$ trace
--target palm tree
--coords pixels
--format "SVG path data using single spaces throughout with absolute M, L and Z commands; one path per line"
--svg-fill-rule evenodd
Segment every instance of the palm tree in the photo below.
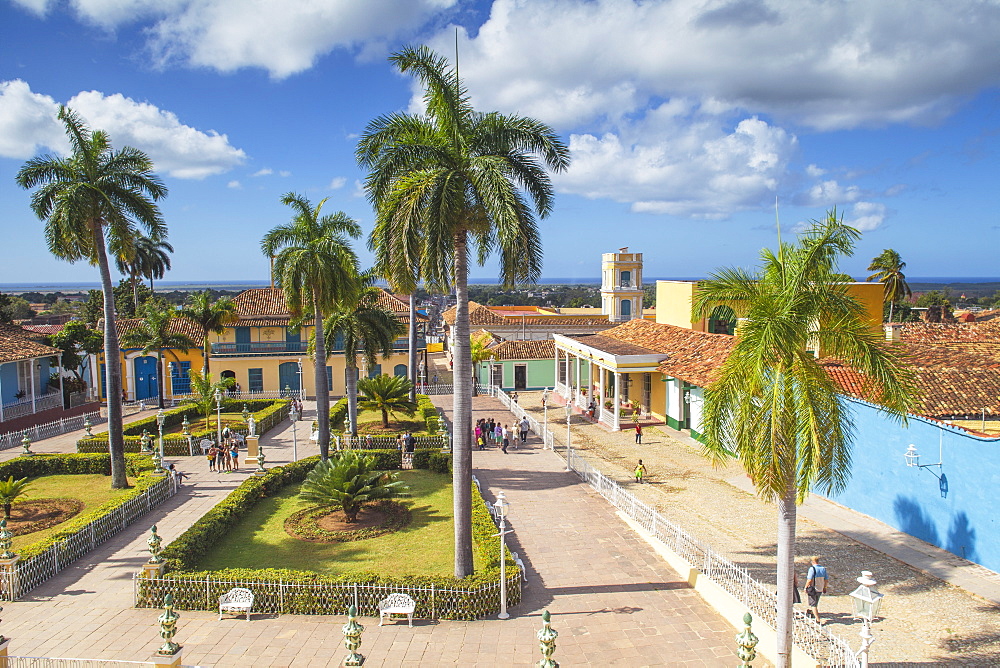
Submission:
M 41 186 L 32 196 L 32 209 L 39 218 L 46 221 L 45 236 L 50 252 L 58 258 L 72 262 L 86 260 L 98 265 L 102 284 L 104 319 L 104 341 L 108 411 L 109 450 L 111 457 L 112 488 L 128 487 L 125 467 L 121 403 L 121 361 L 116 329 L 113 288 L 108 254 L 132 256 L 135 237 L 144 229 L 150 237 L 165 238 L 166 228 L 156 202 L 167 195 L 167 189 L 153 171 L 153 163 L 145 153 L 131 147 L 113 150 L 109 136 L 102 130 L 91 131 L 77 113 L 61 106 L 58 117 L 64 124 L 70 142 L 71 154 L 65 158 L 48 155 L 33 158 L 23 165 L 16 176 L 17 184 L 26 189 Z
M 142 317 L 138 324 L 137 328 L 124 334 L 121 339 L 122 346 L 142 348 L 143 355 L 155 351 L 157 355 L 158 383 L 158 408 L 164 408 L 164 378 L 163 349 L 179 349 L 185 352 L 198 345 L 188 335 L 175 329 L 176 320 L 174 309 L 154 301 L 143 304 Z
M 4 522 L 9 521 L 11 516 L 11 509 L 14 502 L 19 498 L 26 495 L 29 490 L 30 484 L 27 477 L 15 481 L 12 475 L 6 481 L 0 480 L 0 500 L 4 513 Z
M 352 436 L 357 436 L 357 408 L 358 356 L 362 357 L 369 368 L 374 366 L 379 355 L 387 358 L 393 353 L 395 342 L 404 330 L 394 312 L 378 307 L 378 296 L 381 290 L 373 285 L 375 277 L 372 272 L 366 272 L 357 276 L 355 289 L 340 300 L 324 323 L 326 339 L 338 341 L 342 347 L 345 358 L 346 390 L 348 401 L 348 416 Z
M 358 513 L 365 504 L 384 499 L 390 499 L 408 495 L 408 487 L 399 481 L 396 473 L 375 470 L 375 455 L 365 456 L 350 450 L 335 454 L 333 459 L 318 462 L 316 466 L 306 477 L 301 486 L 300 497 L 318 504 L 343 509 L 348 523 L 356 522 Z
M 413 415 L 417 407 L 417 402 L 409 400 L 409 393 L 413 385 L 406 377 L 381 374 L 375 377 L 360 380 L 358 386 L 364 397 L 359 403 L 360 407 L 365 410 L 377 410 L 381 412 L 383 428 L 389 429 L 389 414 L 399 411 L 407 415 Z
M 327 351 L 323 327 L 323 318 L 342 297 L 354 289 L 357 273 L 357 258 L 348 239 L 360 236 L 361 230 L 357 223 L 343 212 L 320 216 L 326 198 L 313 207 L 306 197 L 288 192 L 282 199 L 282 203 L 291 206 L 295 214 L 291 222 L 274 228 L 266 234 L 261 243 L 264 256 L 275 257 L 274 275 L 283 290 L 287 306 L 294 320 L 300 322 L 310 313 L 315 320 L 315 386 L 317 407 L 318 443 L 322 460 L 327 460 L 329 453 L 329 390 L 326 372 Z
M 203 364 L 202 374 L 207 375 L 209 371 L 210 345 L 209 338 L 210 333 L 220 334 L 224 333 L 226 325 L 238 321 L 235 302 L 227 297 L 223 297 L 213 302 L 211 292 L 206 290 L 190 295 L 187 299 L 187 305 L 179 310 L 179 315 L 188 319 L 197 324 L 203 332 L 202 344 Z
M 149 237 L 141 236 L 135 240 L 136 256 L 140 263 L 140 275 L 148 279 L 151 292 L 154 278 L 162 279 L 167 271 L 171 269 L 171 263 L 169 254 L 174 252 L 172 245 L 162 239 L 154 239 Z
M 196 405 L 205 417 L 205 429 L 209 428 L 209 422 L 212 412 L 216 409 L 215 397 L 217 393 L 224 395 L 235 383 L 235 379 L 230 377 L 221 378 L 214 383 L 210 374 L 201 374 L 192 369 L 188 372 L 191 380 L 191 390 L 192 398 L 185 400 L 185 403 Z
M 884 301 L 889 304 L 889 322 L 893 322 L 893 315 L 894 305 L 900 301 L 909 298 L 912 293 L 902 270 L 906 267 L 906 263 L 902 261 L 898 252 L 892 249 L 884 249 L 880 255 L 872 259 L 867 271 L 876 272 L 868 277 L 868 281 L 876 280 L 884 284 Z
M 472 336 L 470 339 L 470 352 L 471 370 L 473 381 L 473 391 L 474 395 L 478 395 L 480 365 L 487 361 L 492 359 L 495 352 L 488 347 L 491 340 L 489 335 L 481 332 L 479 336 Z
M 481 265 L 494 250 L 499 254 L 501 276 L 505 284 L 536 281 L 540 274 L 542 253 L 535 215 L 544 219 L 552 210 L 553 191 L 546 167 L 559 172 L 569 165 L 569 150 L 552 129 L 540 122 L 520 116 L 477 112 L 470 104 L 468 93 L 447 61 L 426 47 L 406 48 L 390 57 L 401 72 L 410 72 L 423 84 L 426 111 L 423 115 L 393 114 L 379 117 L 368 124 L 355 154 L 361 166 L 370 170 L 364 187 L 376 211 L 376 224 L 370 240 L 380 267 L 388 267 L 391 274 L 403 274 L 416 262 L 423 278 L 438 286 L 454 286 L 457 299 L 455 331 L 455 368 L 469 370 L 468 256 L 471 244 Z M 468 373 L 455 374 L 454 407 L 455 446 L 453 452 L 455 527 L 455 576 L 461 578 L 473 573 L 471 526 L 471 416 L 472 380 Z
M 816 221 L 795 244 L 781 244 L 776 255 L 765 248 L 760 270 L 722 269 L 699 285 L 693 313 L 700 319 L 721 303 L 730 306 L 741 319 L 732 353 L 720 368 L 717 379 L 706 389 L 701 427 L 706 455 L 721 461 L 737 456 L 762 497 L 776 500 L 778 508 L 778 541 L 777 566 L 778 618 L 777 626 L 779 666 L 789 666 L 792 634 L 792 579 L 795 548 L 796 505 L 814 488 L 826 494 L 843 489 L 850 476 L 850 449 L 853 429 L 851 413 L 841 402 L 837 387 L 810 348 L 818 343 L 820 351 L 851 366 L 866 378 L 865 393 L 893 418 L 904 421 L 913 401 L 913 374 L 905 366 L 900 352 L 867 326 L 863 308 L 847 291 L 846 283 L 832 279 L 839 255 L 850 255 L 860 233 L 842 223 L 832 211 L 823 222 Z

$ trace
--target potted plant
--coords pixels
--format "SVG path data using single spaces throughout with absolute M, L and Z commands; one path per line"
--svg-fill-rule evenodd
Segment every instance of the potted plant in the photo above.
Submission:
M 604 402 L 604 405 L 605 409 L 609 410 L 611 409 L 613 405 L 613 401 L 609 399 Z

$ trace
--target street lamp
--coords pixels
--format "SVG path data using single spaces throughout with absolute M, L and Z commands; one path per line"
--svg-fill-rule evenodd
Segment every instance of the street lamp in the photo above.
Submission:
M 939 459 L 939 463 L 929 464 L 920 464 L 919 461 L 920 456 L 915 445 L 909 444 L 907 451 L 904 454 L 904 458 L 908 467 L 924 468 L 937 467 L 941 469 L 943 462 Z M 931 471 L 929 471 L 940 480 L 941 476 Z
M 163 429 L 165 421 L 165 414 L 162 408 L 156 413 L 156 422 L 158 427 L 159 437 L 159 459 L 160 463 L 159 466 L 162 467 L 162 463 L 165 457 L 163 433 Z
M 546 387 L 543 389 L 542 396 L 542 403 L 544 414 L 543 443 L 543 450 L 547 448 L 546 435 L 548 433 L 547 426 L 548 401 L 550 394 L 550 389 Z
M 500 491 L 494 504 L 495 514 L 499 522 L 499 531 L 497 535 L 500 539 L 500 596 L 501 610 L 498 616 L 499 619 L 508 619 L 506 589 L 507 585 L 506 576 L 506 558 L 505 537 L 509 532 L 506 528 L 506 518 L 509 514 L 510 505 L 502 491 Z
M 567 399 L 565 406 L 566 422 L 566 429 L 567 433 L 566 440 L 566 471 L 571 471 L 572 469 L 570 465 L 571 438 L 571 427 L 570 429 L 572 412 L 572 406 Z
M 860 586 L 850 594 L 853 605 L 853 617 L 861 619 L 863 623 L 861 632 L 862 644 L 858 654 L 862 668 L 867 668 L 869 648 L 874 643 L 874 638 L 871 633 L 871 624 L 874 618 L 878 616 L 881 600 L 885 596 L 874 589 L 875 582 L 870 571 L 862 571 L 861 577 L 856 579 Z
M 222 393 L 221 388 L 216 388 L 214 396 L 217 404 L 217 443 L 218 447 L 222 448 L 222 429 L 221 425 Z
M 297 461 L 297 439 L 296 424 L 299 418 L 298 412 L 293 404 L 290 408 L 289 414 L 289 418 L 292 424 L 293 448 L 293 462 Z
M 297 367 L 299 390 L 299 400 L 303 401 L 305 397 L 304 392 L 303 375 L 303 371 L 302 360 L 300 357 L 297 361 Z

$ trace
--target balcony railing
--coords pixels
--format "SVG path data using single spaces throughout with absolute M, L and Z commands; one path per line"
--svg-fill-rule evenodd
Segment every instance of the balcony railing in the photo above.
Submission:
M 307 353 L 307 342 L 275 341 L 273 342 L 254 342 L 244 343 L 224 342 L 211 344 L 211 351 L 213 355 L 270 355 L 288 353 Z
M 9 420 L 22 417 L 53 408 L 62 407 L 62 394 L 57 391 L 48 394 L 35 396 L 34 407 L 31 397 L 24 398 L 11 403 L 4 403 L 2 409 L 3 420 Z

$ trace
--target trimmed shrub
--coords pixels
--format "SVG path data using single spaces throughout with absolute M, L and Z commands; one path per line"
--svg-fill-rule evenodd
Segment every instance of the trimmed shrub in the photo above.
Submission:
M 422 448 L 414 450 L 412 461 L 413 467 L 417 469 L 429 469 L 430 465 L 430 459 L 433 453 L 439 453 L 440 449 L 428 448 Z
M 340 399 L 331 406 L 329 414 L 330 431 L 344 429 L 348 413 L 348 401 L 346 397 Z
M 451 475 L 452 473 L 452 458 L 450 454 L 438 452 L 432 452 L 429 457 L 428 462 L 428 469 L 433 472 Z

